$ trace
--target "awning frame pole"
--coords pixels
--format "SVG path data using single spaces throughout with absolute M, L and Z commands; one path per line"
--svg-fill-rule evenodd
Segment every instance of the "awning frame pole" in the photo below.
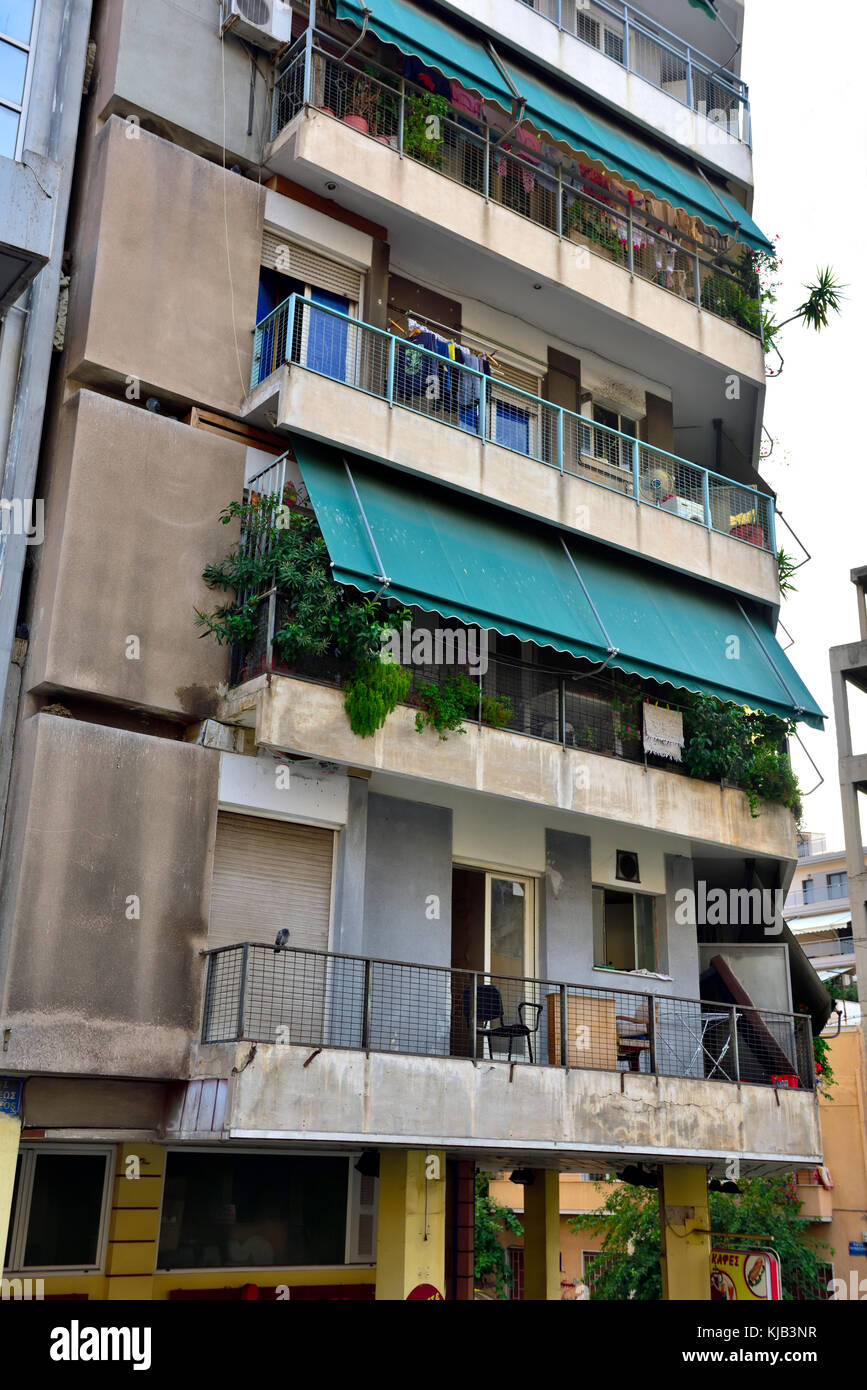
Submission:
M 796 714 L 805 714 L 804 708 L 798 701 L 753 624 L 740 601 L 737 599 L 737 607 L 784 689 L 794 709 Z
M 582 577 L 566 544 L 565 539 L 561 536 L 561 541 L 564 551 L 604 637 L 606 644 L 606 650 L 610 658 L 618 654 L 620 650 L 613 643 L 602 619 L 591 597 Z
M 374 577 L 382 582 L 382 587 L 377 594 L 376 599 L 389 587 L 391 580 L 385 573 L 383 562 L 377 546 L 369 523 L 354 479 L 345 455 L 342 455 L 344 466 L 365 530 L 369 542 L 380 571 Z

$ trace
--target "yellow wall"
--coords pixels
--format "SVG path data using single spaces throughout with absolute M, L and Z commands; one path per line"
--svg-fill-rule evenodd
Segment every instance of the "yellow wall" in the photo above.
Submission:
M 171 1290 L 239 1288 L 251 1283 L 266 1287 L 285 1286 L 375 1283 L 374 1268 L 280 1269 L 155 1272 L 159 1232 L 159 1216 L 166 1152 L 163 1146 L 131 1143 L 118 1146 L 114 1173 L 112 1203 L 104 1274 L 44 1276 L 44 1294 L 61 1297 L 85 1292 L 90 1300 L 126 1300 L 137 1301 L 166 1300 Z M 138 1177 L 126 1175 L 137 1171 L 129 1159 L 138 1158 Z M 30 1271 L 27 1277 L 38 1278 L 39 1274 Z
M 825 1166 L 830 1170 L 834 1183 L 831 1195 L 833 1217 L 831 1222 L 816 1223 L 809 1232 L 813 1238 L 833 1248 L 834 1253 L 823 1256 L 833 1263 L 835 1278 L 844 1279 L 848 1290 L 851 1271 L 855 1271 L 859 1280 L 867 1279 L 867 1257 L 848 1255 L 849 1241 L 862 1241 L 867 1227 L 867 1076 L 867 1058 L 862 1028 L 856 1026 L 844 1029 L 837 1038 L 830 1039 L 830 1064 L 836 1080 L 828 1099 L 820 1095 L 820 1115 Z

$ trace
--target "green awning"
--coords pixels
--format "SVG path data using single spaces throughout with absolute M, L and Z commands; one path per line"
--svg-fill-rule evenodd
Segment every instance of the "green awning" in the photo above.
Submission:
M 381 590 L 404 603 L 600 663 L 616 648 L 611 665 L 632 674 L 822 727 L 823 715 L 757 610 L 746 617 L 731 594 L 579 536 L 399 472 L 299 436 L 292 443 L 339 583 L 368 592 Z
M 605 165 L 607 170 L 727 233 L 733 233 L 756 250 L 774 251 L 771 243 L 736 199 L 717 183 L 711 184 L 698 172 L 595 113 L 584 110 L 577 97 L 568 96 L 536 78 L 504 49 L 500 54 L 521 96 L 527 100 L 526 118 L 554 140 Z M 474 38 L 406 0 L 367 0 L 373 12 L 367 27 L 383 40 L 481 95 L 511 110 L 514 95 L 488 53 L 483 37 Z M 362 0 L 338 0 L 337 17 L 362 25 Z

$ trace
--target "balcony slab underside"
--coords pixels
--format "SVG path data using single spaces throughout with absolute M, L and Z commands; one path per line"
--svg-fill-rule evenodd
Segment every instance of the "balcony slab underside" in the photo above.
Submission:
M 283 366 L 250 394 L 244 414 L 260 424 L 299 433 L 418 474 L 519 511 L 596 537 L 609 544 L 766 603 L 776 611 L 779 601 L 776 557 L 769 552 L 651 505 L 641 504 L 609 485 L 566 473 L 543 462 L 502 447 L 400 405 L 393 406 L 341 382 L 297 366 Z
M 251 1062 L 249 1044 L 200 1045 L 195 1063 L 197 1075 L 214 1077 L 215 1069 L 235 1072 L 222 1134 L 230 1138 L 287 1140 L 317 1144 L 446 1148 L 450 1153 L 497 1157 L 508 1167 L 526 1163 L 552 1167 L 622 1166 L 624 1162 L 706 1161 L 720 1176 L 733 1157 L 739 1160 L 742 1172 L 781 1171 L 822 1161 L 817 1100 L 812 1092 L 599 1070 L 513 1065 L 500 1061 L 437 1058 L 260 1043 Z
M 567 290 L 559 336 L 573 342 L 575 313 L 584 314 L 584 329 L 591 330 L 590 310 L 597 309 L 642 332 L 643 360 L 646 364 L 646 332 L 672 342 L 680 349 L 725 367 L 751 383 L 764 387 L 764 357 L 760 339 L 607 260 L 509 210 L 416 161 L 407 158 L 313 107 L 295 117 L 271 144 L 265 161 L 273 172 L 320 192 L 326 184 L 336 183 L 341 204 L 388 227 L 393 255 L 435 274 L 448 271 L 448 263 L 439 265 L 445 251 L 451 264 L 458 252 L 477 289 L 476 297 L 521 315 L 522 294 L 534 282 Z M 616 338 L 593 318 L 594 349 L 607 358 L 623 361 L 622 328 Z M 539 320 L 547 311 L 534 297 L 535 310 L 528 321 Z
M 257 746 L 371 770 L 380 770 L 424 782 L 461 788 L 687 837 L 694 841 L 792 860 L 796 857 L 794 820 L 786 808 L 763 802 L 760 817 L 751 818 L 747 796 L 739 790 L 514 733 L 466 723 L 463 733 L 441 740 L 431 731 L 415 732 L 415 711 L 400 705 L 372 738 L 360 738 L 350 731 L 341 690 L 288 676 L 271 674 L 237 687 L 223 699 L 217 718 L 254 728 Z

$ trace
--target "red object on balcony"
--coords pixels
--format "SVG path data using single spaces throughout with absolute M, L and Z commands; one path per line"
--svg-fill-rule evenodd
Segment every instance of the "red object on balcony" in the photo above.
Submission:
M 730 535 L 739 538 L 759 547 L 765 548 L 765 536 L 763 527 L 756 524 L 740 524 L 732 527 Z
M 795 1089 L 800 1087 L 799 1077 L 794 1074 L 772 1074 L 771 1079 L 772 1085 L 775 1087 Z
M 367 118 L 355 113 L 348 113 L 342 118 L 344 123 L 348 124 L 362 133 L 368 134 L 369 129 L 369 124 Z

